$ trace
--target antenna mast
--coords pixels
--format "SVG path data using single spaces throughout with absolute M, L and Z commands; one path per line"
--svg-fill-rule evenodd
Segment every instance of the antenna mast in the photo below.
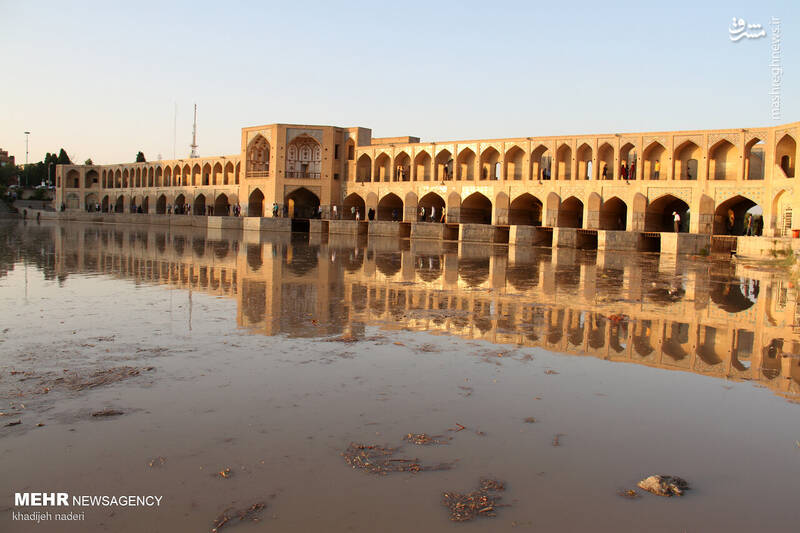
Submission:
M 190 144 L 191 149 L 190 158 L 198 158 L 199 155 L 197 150 L 198 146 L 196 139 L 197 129 L 197 106 L 198 105 L 194 104 L 194 113 L 193 134 L 193 138 L 191 146 Z

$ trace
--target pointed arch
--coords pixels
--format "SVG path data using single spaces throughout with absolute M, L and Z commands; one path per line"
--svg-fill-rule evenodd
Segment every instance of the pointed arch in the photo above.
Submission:
M 212 174 L 211 185 L 215 186 L 221 184 L 221 179 L 223 171 L 222 166 L 220 162 L 216 162 L 212 169 Z
M 779 166 L 785 178 L 794 178 L 795 174 L 797 150 L 797 145 L 796 141 L 792 135 L 786 133 L 781 138 L 776 145 L 775 154 L 775 164 Z
M 754 201 L 746 196 L 738 194 L 722 202 L 715 208 L 714 217 L 713 233 L 727 235 L 742 235 L 755 234 L 760 235 L 763 224 L 763 209 Z M 748 221 L 751 230 L 748 234 Z
M 393 181 L 410 181 L 411 177 L 411 171 L 410 156 L 405 151 L 401 151 L 394 157 Z
M 642 179 L 647 180 L 665 180 L 667 177 L 663 170 L 667 161 L 667 152 L 665 147 L 658 141 L 653 141 L 643 150 L 643 158 Z
M 689 207 L 686 202 L 670 194 L 666 194 L 659 197 L 649 203 L 646 209 L 645 216 L 645 231 L 650 232 L 674 232 L 674 212 L 680 216 L 679 231 L 684 232 L 689 226 Z
M 257 134 L 249 143 L 246 152 L 246 176 L 249 178 L 264 178 L 269 176 L 270 152 L 270 144 L 263 135 Z
M 206 199 L 205 195 L 201 193 L 196 196 L 193 203 L 193 214 L 203 216 L 207 214 L 206 206 Z
M 516 145 L 507 150 L 504 158 L 505 170 L 505 178 L 508 180 L 513 180 L 518 181 L 523 180 L 524 172 L 524 165 L 525 153 L 523 149 Z
M 464 181 L 474 181 L 475 178 L 474 173 L 476 156 L 474 151 L 469 148 L 466 148 L 458 152 L 457 163 L 458 168 L 457 171 L 457 180 Z
M 568 180 L 572 179 L 571 172 L 572 150 L 570 146 L 566 143 L 562 143 L 556 151 L 556 161 L 554 179 L 564 180 Z
M 223 185 L 227 185 L 231 183 L 232 179 L 232 175 L 234 171 L 233 165 L 231 161 L 226 161 L 223 171 L 223 177 L 222 181 Z
M 548 180 L 551 176 L 551 165 L 552 155 L 548 147 L 540 143 L 531 153 L 530 160 L 530 179 L 541 180 Z
M 166 214 L 166 203 L 167 205 L 166 195 L 162 194 L 158 196 L 156 203 L 156 214 Z
M 449 181 L 454 178 L 453 171 L 453 157 L 451 152 L 447 149 L 441 149 L 436 156 L 435 161 L 434 178 L 433 176 L 434 181 Z
M 355 220 L 355 214 L 356 212 L 360 213 L 362 219 L 364 219 L 366 202 L 358 193 L 350 193 L 344 200 L 342 206 L 342 219 L 351 220 Z
M 248 209 L 247 216 L 254 217 L 264 217 L 264 195 L 259 188 L 254 188 L 248 196 Z
M 380 182 L 386 182 L 390 181 L 391 173 L 391 158 L 384 151 L 375 159 L 375 168 L 373 181 Z
M 581 200 L 574 196 L 570 196 L 565 200 L 561 202 L 559 207 L 557 225 L 558 227 L 573 228 L 583 228 L 583 215 L 584 205 Z
M 598 168 L 594 170 L 597 177 L 602 180 L 613 180 L 615 175 L 614 162 L 614 150 L 611 144 L 607 142 L 603 142 L 598 149 Z
M 313 179 L 319 179 L 321 175 L 322 148 L 319 142 L 312 136 L 305 134 L 300 134 L 293 139 L 288 145 L 286 151 L 286 178 Z
M 709 148 L 708 167 L 708 180 L 735 180 L 739 179 L 741 160 L 738 148 L 732 143 L 726 139 L 722 139 Z
M 673 163 L 674 167 L 673 172 L 674 179 L 687 180 L 697 180 L 699 171 L 699 162 L 701 158 L 701 151 L 699 146 L 691 140 L 686 140 L 675 149 L 673 157 Z
M 445 205 L 444 199 L 438 194 L 434 192 L 430 192 L 426 194 L 419 200 L 417 212 L 424 207 L 426 216 L 430 217 L 431 213 L 433 213 L 434 218 L 433 222 L 440 221 Z
M 390 193 L 383 196 L 377 204 L 377 220 L 382 221 L 400 221 L 403 217 L 403 202 L 400 197 L 393 193 Z
M 289 218 L 306 219 L 316 218 L 320 202 L 319 197 L 312 191 L 304 187 L 299 187 L 287 195 L 285 199 L 285 204 L 288 205 L 289 214 Z
M 599 228 L 603 230 L 611 230 L 622 231 L 626 230 L 627 222 L 627 204 L 617 196 L 604 200 L 600 208 L 599 215 Z
M 431 157 L 428 152 L 423 150 L 416 155 L 414 161 L 414 181 L 431 181 L 432 177 L 431 168 Z
M 356 182 L 370 182 L 372 177 L 372 161 L 368 154 L 364 153 L 358 158 L 356 166 Z
M 543 218 L 543 204 L 541 200 L 535 196 L 529 193 L 525 193 L 518 196 L 510 203 L 509 212 L 509 224 L 514 225 L 522 225 L 541 226 Z
M 220 193 L 214 201 L 213 210 L 212 214 L 215 216 L 227 216 L 230 214 L 230 210 L 229 197 L 224 193 Z
M 746 180 L 763 180 L 765 175 L 765 165 L 766 159 L 765 148 L 766 146 L 763 140 L 756 136 L 745 144 L 744 165 L 744 176 Z
M 496 148 L 489 146 L 481 151 L 480 162 L 480 180 L 497 180 L 500 178 L 498 168 L 500 154 Z
M 492 220 L 492 202 L 485 196 L 478 192 L 474 192 L 465 199 L 461 201 L 460 214 L 460 222 L 464 224 L 491 224 Z
M 578 148 L 576 152 L 577 162 L 577 175 L 576 179 L 581 180 L 589 180 L 595 178 L 591 175 L 592 167 L 593 150 L 588 143 L 584 142 Z

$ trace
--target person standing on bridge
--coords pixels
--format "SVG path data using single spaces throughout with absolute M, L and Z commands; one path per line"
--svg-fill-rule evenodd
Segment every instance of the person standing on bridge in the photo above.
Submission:
M 425 222 L 425 210 L 424 206 L 422 207 L 421 208 L 419 213 L 420 217 L 420 219 L 419 217 L 420 222 Z
M 435 210 L 435 206 L 433 206 L 431 207 L 430 220 L 432 222 L 436 222 Z
M 333 205 L 332 212 L 332 219 L 336 220 L 338 217 L 338 210 L 337 205 Z
M 602 174 L 602 178 L 603 180 L 607 180 L 608 178 L 608 169 L 606 164 L 603 165 Z
M 627 180 L 628 178 L 628 170 L 627 166 L 625 162 L 623 162 L 620 168 L 620 175 L 622 179 Z
M 673 211 L 674 230 L 677 234 L 680 230 L 680 225 L 681 219 L 680 215 L 677 211 Z
M 635 180 L 636 178 L 636 162 L 635 160 L 631 163 L 630 172 L 630 179 Z
M 660 179 L 660 169 L 661 165 L 660 164 L 660 160 L 656 160 L 654 164 L 654 179 L 656 180 Z

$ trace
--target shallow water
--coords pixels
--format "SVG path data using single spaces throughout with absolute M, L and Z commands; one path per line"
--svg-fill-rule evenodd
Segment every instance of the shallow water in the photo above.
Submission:
M 225 508 L 267 503 L 260 522 L 236 522 L 234 531 L 335 531 L 794 531 L 800 515 L 795 502 L 800 463 L 800 314 L 794 289 L 780 271 L 726 260 L 441 243 L 210 232 L 188 229 L 45 223 L 0 225 L 0 466 L 0 531 L 208 531 Z M 103 495 L 163 495 L 160 508 L 85 508 L 84 522 L 36 524 L 12 520 L 15 491 Z M 452 470 L 378 476 L 351 469 L 340 455 L 351 441 L 403 447 L 397 454 L 431 464 L 453 461 Z M 440 502 L 442 491 L 473 491 L 484 476 L 507 484 L 497 517 L 455 524 Z M 631 501 L 617 494 L 653 473 L 680 475 L 693 486 L 685 497 L 668 499 L 648 494 Z M 443 436 L 450 444 L 418 447 L 401 439 L 409 432 Z M 139 374 L 104 384 L 95 371 L 133 367 Z M 124 412 L 120 416 L 92 417 L 105 408 Z M 227 467 L 233 474 L 226 479 L 214 475 Z

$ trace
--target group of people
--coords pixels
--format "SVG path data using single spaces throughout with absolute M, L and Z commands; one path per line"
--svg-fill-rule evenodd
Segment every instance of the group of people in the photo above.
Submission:
M 421 206 L 419 213 L 419 222 L 437 222 L 444 223 L 446 218 L 445 208 L 441 208 L 441 212 L 437 214 L 436 206 L 431 206 L 430 210 L 427 214 L 425 206 Z

